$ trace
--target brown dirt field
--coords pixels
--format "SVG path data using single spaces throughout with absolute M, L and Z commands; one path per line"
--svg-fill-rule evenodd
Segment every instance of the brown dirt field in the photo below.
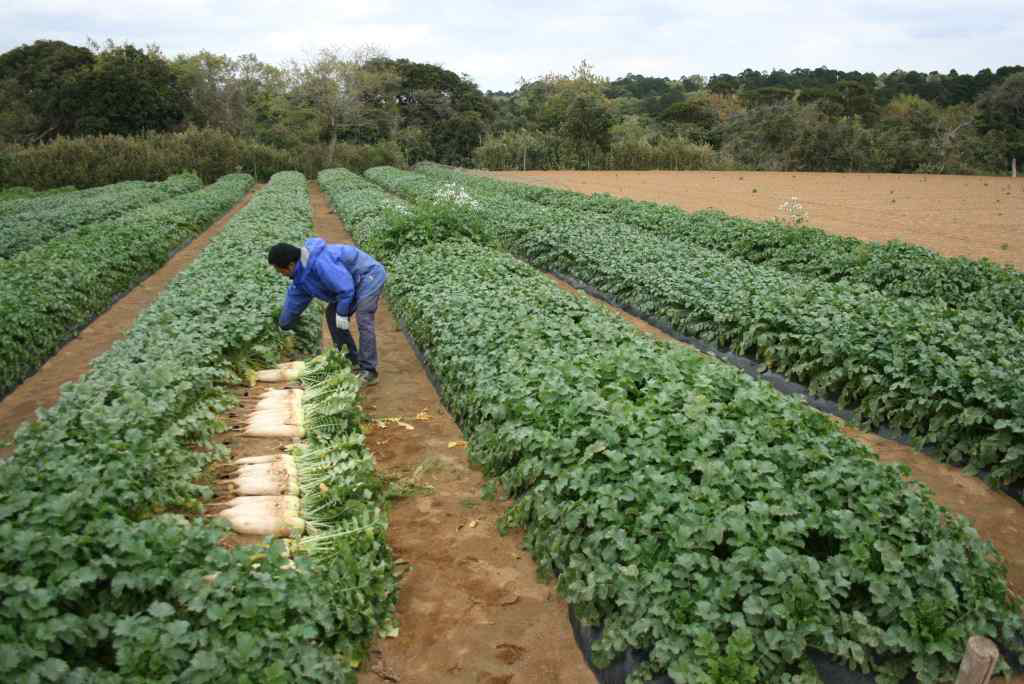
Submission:
M 59 399 L 61 385 L 75 381 L 86 372 L 94 359 L 108 350 L 130 327 L 138 315 L 151 304 L 173 278 L 186 267 L 239 210 L 249 202 L 254 189 L 215 223 L 180 250 L 165 264 L 101 315 L 62 348 L 37 371 L 0 402 L 0 440 L 8 438 L 23 421 L 33 419 L 37 409 L 52 406 Z M 1 459 L 6 452 L 0 452 Z
M 393 502 L 390 514 L 389 540 L 396 557 L 409 567 L 401 583 L 397 615 L 401 632 L 396 639 L 380 639 L 374 644 L 371 661 L 358 679 L 362 684 L 399 681 L 405 684 L 445 682 L 473 684 L 574 684 L 595 681 L 573 640 L 565 605 L 551 585 L 537 580 L 535 563 L 521 547 L 521 534 L 498 535 L 495 522 L 509 504 L 479 499 L 484 477 L 468 463 L 463 435 L 443 407 L 424 370 L 392 316 L 386 302 L 382 301 L 376 317 L 380 366 L 380 383 L 365 389 L 363 407 L 372 418 L 399 418 L 413 430 L 394 423 L 372 424 L 366 440 L 382 477 L 414 482 L 425 490 Z M 332 242 L 352 243 L 338 219 L 330 211 L 323 194 L 315 184 L 310 189 L 317 234 Z
M 588 193 L 602 192 L 621 197 L 671 204 L 690 211 L 712 208 L 752 219 L 787 218 L 779 205 L 796 196 L 808 214 L 808 224 L 833 233 L 882 242 L 894 239 L 921 245 L 946 255 L 988 259 L 1024 270 L 1024 178 L 910 174 L 768 172 L 655 171 L 531 171 L 484 173 L 491 177 Z

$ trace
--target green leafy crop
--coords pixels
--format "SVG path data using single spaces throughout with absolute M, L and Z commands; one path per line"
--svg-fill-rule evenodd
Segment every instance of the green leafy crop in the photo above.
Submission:
M 1017 482 L 1024 474 L 1024 329 L 999 314 L 984 310 L 953 307 L 943 300 L 894 297 L 860 282 L 830 282 L 767 267 L 655 231 L 589 213 L 551 207 L 522 200 L 514 184 L 481 183 L 465 175 L 478 207 L 474 211 L 500 245 L 540 267 L 568 274 L 645 313 L 666 320 L 678 331 L 759 359 L 766 366 L 809 386 L 811 390 L 853 408 L 866 425 L 888 424 L 912 434 L 919 444 L 934 444 L 946 461 L 989 471 L 997 483 Z M 420 203 L 428 200 L 449 178 L 381 168 L 368 171 L 368 177 Z
M 133 209 L 162 202 L 179 195 L 197 190 L 203 185 L 196 173 L 174 175 L 161 183 L 150 183 L 139 181 L 128 181 L 85 191 L 17 200 L 17 207 L 8 207 L 0 215 L 0 258 L 9 258 L 66 232 L 76 230 L 90 224 L 119 216 Z
M 830 419 L 733 369 L 682 346 L 654 341 L 597 304 L 565 292 L 533 268 L 508 254 L 461 239 L 377 254 L 388 265 L 391 308 L 415 340 L 440 383 L 443 400 L 470 439 L 470 457 L 515 501 L 500 524 L 525 529 L 525 543 L 543 573 L 557 577 L 557 588 L 584 621 L 605 627 L 593 653 L 600 666 L 630 648 L 649 651 L 649 663 L 634 674 L 633 682 L 663 671 L 684 683 L 809 682 L 805 652 L 810 646 L 834 655 L 856 670 L 875 673 L 879 682 L 893 684 L 910 674 L 929 684 L 953 678 L 968 635 L 983 634 L 1008 642 L 1021 633 L 1021 603 L 1007 592 L 1005 571 L 994 550 L 964 520 L 937 506 L 922 486 L 903 480 L 901 469 L 881 464 L 867 448 L 844 436 Z M 333 204 L 362 244 L 389 228 L 370 210 L 374 200 L 381 209 L 395 200 L 348 173 L 319 177 Z
M 108 309 L 114 300 L 164 264 L 174 249 L 194 237 L 239 200 L 254 182 L 248 174 L 232 174 L 205 188 L 128 212 L 117 218 L 104 220 L 61 235 L 0 263 L 0 396 L 5 395 L 36 370 L 65 343 L 94 318 Z
M 591 224 L 617 223 L 638 227 L 690 246 L 706 248 L 722 254 L 796 275 L 825 281 L 863 284 L 889 296 L 941 300 L 954 309 L 977 309 L 1024 325 L 1024 273 L 983 259 L 977 262 L 963 257 L 946 257 L 924 247 L 895 241 L 885 243 L 867 242 L 802 226 L 787 226 L 776 221 L 753 221 L 710 210 L 689 213 L 673 206 L 596 194 L 589 196 L 564 190 L 506 182 L 463 174 L 437 164 L 420 163 L 416 170 L 441 181 L 462 183 L 476 192 L 498 193 L 560 212 L 570 212 L 573 217 Z
M 354 682 L 353 667 L 383 610 L 369 596 L 388 604 L 393 580 L 381 577 L 387 557 L 379 535 L 369 535 L 327 562 L 299 553 L 290 565 L 281 541 L 255 556 L 252 548 L 226 549 L 218 545 L 227 530 L 223 522 L 197 516 L 201 501 L 212 494 L 200 477 L 205 467 L 226 454 L 209 439 L 224 427 L 216 416 L 233 403 L 224 383 L 240 378 L 249 363 L 272 363 L 292 337 L 278 330 L 272 314 L 284 290 L 281 277 L 266 265 L 266 246 L 279 241 L 299 242 L 313 230 L 306 181 L 299 172 L 278 173 L 136 321 L 131 330 L 76 383 L 66 386 L 58 403 L 18 430 L 14 458 L 0 465 L 0 680 L 26 682 L 64 681 L 99 682 Z M 310 351 L 318 346 L 320 319 L 305 315 L 298 332 L 300 347 Z

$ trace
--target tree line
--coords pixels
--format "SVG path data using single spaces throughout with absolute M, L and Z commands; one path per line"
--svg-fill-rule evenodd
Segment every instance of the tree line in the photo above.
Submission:
M 691 75 L 674 79 L 633 74 L 613 80 L 601 77 L 584 61 L 568 75 L 553 74 L 530 82 L 521 81 L 515 91 L 492 94 L 498 105 L 498 115 L 485 142 L 475 152 L 476 162 L 489 168 L 731 168 L 770 170 L 925 172 L 942 173 L 1005 173 L 1012 158 L 1024 159 L 1024 66 L 984 69 L 974 76 L 897 70 L 886 74 L 837 71 L 826 67 L 762 72 L 748 69 L 739 74 Z
M 489 168 L 708 168 L 965 173 L 1005 173 L 1011 158 L 1024 158 L 1024 66 L 1007 66 L 970 74 L 904 71 L 875 74 L 819 68 L 665 77 L 631 74 L 614 80 L 601 76 L 584 60 L 570 72 L 521 81 L 511 92 L 482 92 L 470 77 L 433 65 L 392 57 L 372 47 L 351 51 L 325 49 L 303 59 L 272 66 L 251 55 L 231 57 L 206 51 L 169 58 L 156 47 L 109 43 L 84 46 L 40 40 L 0 54 L 0 167 L 17 157 L 24 163 L 48 145 L 86 136 L 134 136 L 212 128 L 238 141 L 234 156 L 271 168 L 270 159 L 308 159 L 310 168 L 343 163 L 350 159 L 390 159 L 411 164 L 423 160 Z M 0 169 L 0 182 L 17 181 L 17 173 Z M 200 135 L 165 139 L 191 141 L 190 155 Z M 31 183 L 46 182 L 41 171 Z

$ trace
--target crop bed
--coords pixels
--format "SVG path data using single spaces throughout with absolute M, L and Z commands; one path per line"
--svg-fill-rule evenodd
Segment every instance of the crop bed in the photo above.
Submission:
M 11 257 L 66 232 L 75 230 L 96 222 L 116 217 L 133 209 L 165 201 L 175 196 L 194 191 L 202 187 L 202 182 L 195 173 L 175 175 L 162 182 L 129 181 L 86 191 L 49 195 L 43 197 L 11 201 L 0 215 L 0 259 Z M 10 204 L 19 204 L 12 208 Z
M 895 683 L 911 672 L 924 683 L 953 678 L 968 635 L 985 634 L 1008 643 L 1021 631 L 1020 603 L 1007 593 L 1004 570 L 991 547 L 962 519 L 939 508 L 922 487 L 903 481 L 897 468 L 879 464 L 869 450 L 844 436 L 829 419 L 726 366 L 690 350 L 652 340 L 597 305 L 565 292 L 515 257 L 468 240 L 478 219 L 471 203 L 447 202 L 404 206 L 357 176 L 338 170 L 321 173 L 319 182 L 358 240 L 389 266 L 391 308 L 407 328 L 441 386 L 443 399 L 469 439 L 471 456 L 515 501 L 503 524 L 526 529 L 525 543 L 542 570 L 558 577 L 558 590 L 586 623 L 603 625 L 603 636 L 593 649 L 598 667 L 631 649 L 646 652 L 649 659 L 634 675 L 636 681 L 666 671 L 676 682 L 815 682 L 804 653 L 811 647 L 835 656 L 856 670 L 876 672 L 880 683 Z
M 631 225 L 517 199 L 517 187 L 484 179 L 478 184 L 469 183 L 479 239 L 504 247 L 540 267 L 565 273 L 648 315 L 668 321 L 677 331 L 755 358 L 767 367 L 808 386 L 810 390 L 856 409 L 856 417 L 870 427 L 885 425 L 910 433 L 919 445 L 934 445 L 943 460 L 990 473 L 995 482 L 1019 484 L 1024 475 L 1024 356 L 1024 329 L 997 314 L 969 308 L 955 309 L 941 300 L 891 297 L 863 283 L 834 283 L 784 272 Z M 368 178 L 419 202 L 432 202 L 452 186 L 446 175 L 405 173 L 388 167 L 369 170 Z
M 577 218 L 601 224 L 611 221 L 648 230 L 691 246 L 704 248 L 795 275 L 833 282 L 864 284 L 888 296 L 937 299 L 956 309 L 974 309 L 1004 316 L 1019 324 L 1024 323 L 1024 272 L 988 261 L 944 256 L 929 249 L 894 240 L 885 243 L 869 242 L 804 226 L 790 226 L 777 221 L 754 221 L 710 210 L 689 213 L 674 206 L 615 197 L 605 194 L 588 195 L 557 189 L 523 185 L 464 174 L 436 164 L 421 163 L 416 171 L 476 190 L 503 195 L 570 213 Z
M 129 212 L 118 218 L 99 222 L 59 236 L 0 263 L 0 397 L 5 395 L 36 370 L 82 328 L 111 306 L 112 302 L 166 262 L 172 251 L 194 237 L 241 199 L 254 181 L 248 174 L 231 174 L 202 189 Z
M 225 427 L 216 416 L 235 402 L 226 385 L 239 380 L 250 366 L 273 362 L 291 337 L 277 330 L 274 312 L 280 277 L 265 265 L 265 246 L 280 241 L 300 242 L 312 229 L 306 181 L 300 173 L 278 173 L 137 320 L 129 332 L 78 382 L 65 388 L 59 402 L 17 432 L 14 457 L 0 467 L 0 679 L 21 681 L 188 682 L 257 681 L 351 681 L 354 665 L 388 598 L 361 580 L 378 554 L 369 550 L 381 540 L 376 527 L 366 531 L 357 556 L 335 553 L 326 564 L 298 552 L 289 564 L 281 541 L 254 557 L 252 548 L 227 549 L 218 544 L 227 531 L 225 524 L 195 515 L 212 490 L 203 484 L 205 468 L 226 454 L 209 439 Z M 297 333 L 300 347 L 312 350 L 319 344 L 319 321 L 307 316 Z M 372 492 L 357 491 L 364 502 L 351 508 L 357 513 L 369 504 Z

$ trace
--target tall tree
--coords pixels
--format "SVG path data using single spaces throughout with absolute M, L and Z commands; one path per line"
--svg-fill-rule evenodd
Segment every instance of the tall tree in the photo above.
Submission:
M 608 149 L 611 140 L 610 131 L 613 121 L 607 104 L 597 95 L 590 93 L 581 93 L 573 98 L 567 109 L 560 129 L 566 136 L 570 140 L 580 147 L 592 145 L 604 150 Z
M 72 89 L 75 100 L 74 107 L 79 117 L 73 131 L 78 134 L 109 133 L 128 135 L 151 130 L 160 132 L 183 124 L 187 100 L 170 65 L 155 46 L 143 51 L 129 44 L 117 45 L 109 42 L 97 53 L 95 62 L 90 68 L 78 70 Z
M 495 105 L 467 75 L 455 73 L 436 65 L 413 62 L 407 59 L 391 59 L 379 58 L 366 63 L 371 74 L 383 71 L 397 75 L 396 79 L 387 78 L 382 92 L 392 93 L 397 109 L 401 128 L 416 128 L 423 134 L 403 136 L 417 156 L 427 149 L 432 150 L 437 161 L 458 164 L 468 163 L 472 158 L 472 150 L 479 145 L 495 116 Z
M 1001 136 L 1004 141 L 1003 149 L 1007 158 L 1016 159 L 1019 165 L 1024 159 L 1024 71 L 1013 73 L 1005 78 L 1002 82 L 984 93 L 978 100 L 977 104 L 979 111 L 979 127 L 982 133 L 993 132 Z
M 0 81 L 5 113 L 12 116 L 9 130 L 17 130 L 17 139 L 37 140 L 73 133 L 80 113 L 78 109 L 80 102 L 76 94 L 76 80 L 82 71 L 91 68 L 96 59 L 89 49 L 70 45 L 60 41 L 39 40 L 30 45 L 23 45 L 0 55 Z
M 292 61 L 289 70 L 293 81 L 294 93 L 301 105 L 306 107 L 316 118 L 324 136 L 329 142 L 328 163 L 333 163 L 337 143 L 340 135 L 368 125 L 369 108 L 363 96 L 366 88 L 362 73 L 368 61 L 385 58 L 383 50 L 370 46 L 357 50 L 346 53 L 337 48 L 323 48 L 314 56 L 303 62 Z

